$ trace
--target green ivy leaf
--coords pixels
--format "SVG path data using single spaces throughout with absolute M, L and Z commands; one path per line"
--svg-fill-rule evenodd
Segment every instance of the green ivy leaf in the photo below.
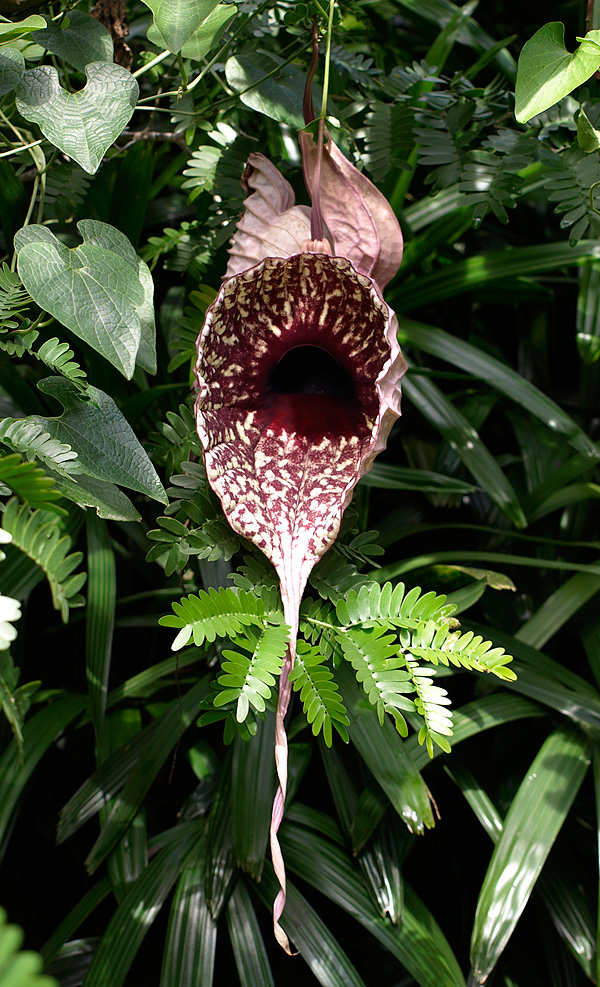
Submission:
M 154 24 L 160 35 L 165 48 L 174 53 L 180 52 L 185 44 L 190 41 L 195 33 L 218 5 L 218 0 L 144 0 L 145 4 L 151 9 L 154 15 Z
M 551 107 L 591 77 L 600 66 L 600 30 L 590 31 L 574 53 L 568 53 L 564 41 L 564 25 L 560 22 L 552 22 L 544 26 L 524 45 L 519 58 L 515 94 L 515 115 L 518 122 L 523 123 Z
M 151 461 L 113 399 L 102 391 L 89 385 L 85 396 L 73 381 L 58 377 L 50 377 L 39 381 L 38 388 L 56 399 L 63 405 L 64 411 L 59 417 L 30 416 L 27 421 L 41 425 L 50 437 L 70 445 L 77 453 L 79 465 L 84 473 L 94 479 L 120 485 L 144 494 L 162 503 L 167 503 L 168 499 Z
M 199 61 L 205 58 L 217 42 L 226 26 L 237 12 L 237 7 L 229 3 L 220 3 L 195 30 L 190 38 L 181 48 L 181 54 L 184 58 Z M 154 22 L 148 30 L 147 35 L 148 41 L 164 49 L 169 49 L 169 45 Z
M 25 61 L 23 55 L 18 49 L 7 47 L 0 50 L 0 96 L 5 94 L 11 91 L 17 87 L 21 81 L 25 70 Z
M 80 71 L 84 71 L 89 63 L 98 61 L 112 63 L 114 56 L 114 48 L 110 34 L 104 25 L 95 18 L 81 11 L 72 10 L 58 22 L 54 22 L 50 17 L 45 17 L 46 26 L 43 30 L 35 32 L 33 36 L 36 43 L 50 52 L 62 58 Z
M 55 488 L 65 497 L 82 507 L 94 507 L 99 518 L 122 521 L 137 521 L 141 518 L 139 512 L 129 498 L 114 484 L 102 481 L 80 474 L 72 478 L 68 476 L 60 476 L 47 469 L 48 474 L 55 480 Z
M 0 43 L 5 44 L 10 41 L 20 38 L 24 35 L 45 27 L 45 19 L 39 15 L 31 15 L 22 21 L 14 23 L 12 22 L 0 23 Z
M 600 150 L 600 131 L 594 128 L 591 122 L 581 107 L 576 117 L 577 127 L 577 142 L 584 152 L 589 153 Z
M 23 283 L 35 301 L 107 359 L 128 378 L 132 377 L 137 359 L 144 369 L 155 373 L 154 322 L 152 300 L 152 278 L 146 264 L 139 258 L 124 234 L 107 224 L 91 220 L 83 220 L 76 224 L 84 242 L 80 246 L 70 249 L 60 242 L 47 227 L 32 225 L 17 232 L 13 242 L 18 255 L 18 271 Z
M 90 175 L 96 172 L 106 152 L 124 128 L 133 114 L 139 93 L 138 84 L 126 69 L 113 63 L 95 61 L 84 66 L 88 84 L 80 91 L 71 94 L 60 86 L 57 70 L 49 66 L 39 66 L 25 72 L 16 94 L 17 109 L 26 120 L 37 123 L 49 141 L 72 158 Z
M 283 60 L 269 53 L 258 52 L 251 54 L 245 54 L 229 58 L 225 67 L 226 78 L 230 87 L 240 94 L 241 101 L 246 105 L 274 120 L 285 123 L 300 130 L 305 126 L 302 109 L 306 75 L 299 67 L 291 63 L 282 67 L 280 71 L 268 78 L 264 78 L 281 64 L 283 66 Z M 316 106 L 320 106 L 321 90 L 315 84 L 313 90 Z M 255 87 L 247 92 L 242 92 L 250 86 Z

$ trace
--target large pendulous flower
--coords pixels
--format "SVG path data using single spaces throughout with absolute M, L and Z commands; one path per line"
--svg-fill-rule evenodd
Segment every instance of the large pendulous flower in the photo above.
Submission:
M 382 288 L 398 269 L 402 250 L 401 230 L 387 200 L 330 142 L 324 148 L 306 132 L 300 135 L 306 181 L 313 207 L 295 206 L 292 186 L 262 154 L 251 154 L 245 180 L 250 191 L 231 246 L 226 278 L 208 314 L 198 342 L 196 415 L 208 478 L 233 529 L 257 545 L 272 562 L 279 577 L 286 621 L 291 626 L 291 641 L 280 681 L 275 755 L 279 780 L 271 828 L 272 859 L 281 887 L 274 906 L 275 935 L 288 952 L 289 942 L 278 922 L 285 903 L 285 870 L 276 834 L 283 814 L 287 777 L 287 741 L 283 723 L 290 696 L 289 672 L 294 663 L 300 599 L 312 567 L 334 542 L 355 485 L 385 445 L 391 426 L 400 413 L 400 379 L 406 368 L 396 339 L 397 319 L 382 297 Z

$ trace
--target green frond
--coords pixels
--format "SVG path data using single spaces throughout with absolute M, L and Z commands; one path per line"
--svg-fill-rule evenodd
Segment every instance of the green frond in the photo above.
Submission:
M 331 670 L 325 665 L 326 658 L 315 648 L 303 641 L 299 641 L 294 667 L 290 673 L 289 678 L 295 692 L 299 692 L 305 714 L 315 736 L 322 732 L 327 747 L 332 747 L 332 727 L 334 727 L 344 741 L 349 742 L 346 728 L 350 723 Z
M 474 221 L 481 221 L 490 211 L 504 224 L 508 223 L 508 215 L 506 211 L 516 200 L 524 183 L 519 176 L 507 171 L 502 158 L 487 151 L 480 150 L 470 152 L 468 161 L 464 167 L 459 188 L 465 194 L 464 205 L 474 205 L 473 216 Z
M 373 58 L 366 56 L 359 52 L 351 51 L 339 44 L 331 43 L 331 60 L 339 71 L 361 85 L 370 84 L 372 78 L 381 74 L 381 70 L 375 66 Z
M 202 460 L 202 449 L 197 433 L 194 413 L 192 408 L 183 403 L 179 405 L 178 413 L 170 411 L 166 413 L 167 422 L 157 423 L 158 432 L 149 433 L 149 439 L 153 446 L 153 459 L 164 465 L 168 476 L 181 473 L 183 463 L 194 455 Z
M 230 577 L 236 587 L 242 589 L 261 593 L 264 588 L 279 592 L 279 581 L 275 570 L 263 554 L 258 552 L 254 555 L 244 555 L 244 561 Z
M 159 561 L 164 565 L 165 575 L 169 576 L 186 568 L 191 557 L 215 561 L 222 557 L 228 562 L 239 549 L 241 541 L 232 531 L 224 519 L 207 520 L 201 527 L 188 527 L 178 519 L 166 516 L 157 518 L 157 522 L 160 527 L 147 532 L 148 539 L 156 543 L 146 556 L 146 562 Z
M 30 682 L 22 686 L 18 686 L 20 670 L 15 667 L 9 652 L 5 649 L 9 646 L 7 641 L 3 646 L 3 633 L 2 629 L 3 617 L 3 605 L 7 598 L 0 596 L 0 701 L 3 712 L 9 724 L 19 751 L 22 756 L 23 750 L 23 728 L 25 717 L 31 703 L 31 698 L 41 683 L 37 681 Z
M 40 468 L 29 462 L 24 462 L 19 455 L 14 454 L 0 455 L 0 496 L 4 487 L 14 494 L 23 502 L 27 503 L 32 507 L 64 515 L 67 511 L 53 503 L 61 498 L 61 494 L 55 488 L 55 481 Z
M 172 645 L 172 650 L 177 650 L 185 646 L 192 639 L 195 646 L 200 647 L 205 641 L 212 643 L 218 638 L 232 638 L 242 632 L 243 628 L 252 625 L 261 626 L 267 621 L 279 621 L 281 617 L 281 610 L 268 610 L 262 597 L 250 592 L 229 588 L 211 589 L 207 592 L 201 590 L 198 595 L 190 595 L 172 604 L 174 613 L 159 618 L 159 625 L 180 629 Z
M 436 669 L 426 668 L 419 665 L 416 660 L 407 657 L 406 666 L 411 678 L 416 693 L 414 702 L 417 714 L 424 720 L 423 724 L 418 733 L 418 740 L 421 745 L 425 742 L 429 756 L 433 758 L 433 743 L 437 744 L 444 752 L 450 753 L 451 748 L 447 738 L 452 736 L 452 712 L 448 708 L 450 701 L 446 690 L 433 684 L 433 677 L 436 673 Z
M 49 171 L 46 178 L 45 205 L 48 217 L 66 222 L 71 221 L 84 200 L 92 179 L 78 164 L 72 161 L 57 161 Z
M 446 188 L 460 181 L 467 161 L 468 148 L 479 132 L 479 126 L 471 123 L 476 105 L 470 100 L 462 98 L 454 102 L 445 113 L 418 114 L 417 118 L 419 125 L 415 130 L 419 162 L 431 169 L 425 179 L 425 184 L 434 184 L 437 189 Z
M 68 554 L 72 545 L 72 538 L 62 532 L 58 518 L 50 516 L 44 511 L 33 511 L 26 505 L 19 506 L 17 498 L 12 498 L 6 504 L 2 517 L 2 527 L 12 535 L 12 544 L 35 562 L 43 571 L 49 583 L 54 607 L 60 611 L 64 623 L 68 620 L 69 608 L 83 605 L 84 601 L 79 592 L 86 580 L 86 573 L 73 573 L 83 558 L 83 553 L 79 552 Z
M 214 707 L 236 703 L 236 719 L 238 723 L 245 721 L 251 706 L 258 713 L 264 712 L 273 687 L 281 671 L 289 640 L 289 628 L 283 621 L 276 624 L 268 624 L 258 633 L 236 638 L 236 644 L 242 651 L 223 650 L 225 660 L 218 681 L 222 689 L 213 699 Z
M 328 659 L 332 659 L 336 667 L 343 657 L 338 641 L 339 629 L 334 608 L 328 603 L 318 600 L 313 600 L 309 597 L 305 597 L 302 602 L 300 612 L 300 631 L 306 640 L 318 646 L 320 652 Z
M 167 367 L 169 374 L 183 364 L 195 362 L 197 339 L 204 323 L 206 312 L 218 293 L 209 285 L 199 284 L 196 289 L 190 292 L 189 299 L 192 304 L 185 307 L 183 317 L 179 319 L 172 331 L 169 341 L 169 348 L 175 355 Z
M 407 670 L 405 657 L 399 653 L 399 646 L 394 634 L 386 634 L 384 627 L 373 627 L 368 630 L 352 628 L 339 635 L 339 642 L 345 657 L 351 664 L 356 673 L 357 681 L 362 684 L 370 702 L 377 710 L 380 722 L 383 725 L 385 711 L 394 718 L 399 734 L 407 736 L 407 725 L 401 710 L 412 711 L 416 708 L 413 701 L 406 698 L 406 694 L 414 692 L 414 685 L 411 676 Z
M 493 648 L 491 641 L 486 641 L 480 636 L 475 636 L 471 630 L 464 633 L 459 630 L 452 631 L 448 625 L 436 626 L 432 621 L 419 628 L 406 648 L 413 656 L 435 664 L 452 665 L 480 672 L 489 672 L 506 681 L 514 681 L 517 675 L 507 666 L 514 659 L 501 648 Z
M 33 345 L 39 336 L 39 332 L 34 329 L 21 329 L 16 331 L 6 338 L 0 337 L 0 349 L 12 357 L 22 358 L 25 353 L 32 353 L 32 349 Z
M 86 374 L 77 362 L 73 360 L 74 352 L 66 342 L 61 342 L 57 337 L 53 337 L 45 341 L 37 351 L 31 351 L 33 355 L 48 367 L 78 384 L 83 385 L 86 381 Z
M 408 169 L 407 160 L 416 142 L 413 134 L 414 120 L 414 110 L 404 103 L 386 103 L 374 100 L 366 117 L 365 124 L 359 134 L 365 138 L 365 162 L 375 182 L 381 182 L 393 168 Z
M 586 155 L 579 147 L 575 146 L 560 153 L 548 153 L 543 156 L 544 162 L 551 171 L 544 184 L 549 193 L 549 201 L 556 203 L 555 212 L 562 215 L 561 228 L 570 228 L 569 243 L 573 245 L 583 238 L 591 225 L 597 236 L 600 229 L 600 218 L 593 210 L 590 200 L 590 189 L 593 184 L 600 182 L 600 162 L 597 155 L 593 154 Z
M 389 582 L 381 586 L 376 583 L 370 583 L 360 588 L 358 592 L 351 590 L 344 599 L 336 604 L 336 613 L 339 624 L 345 627 L 381 622 L 388 627 L 416 628 L 421 621 L 430 620 L 439 622 L 447 620 L 454 611 L 454 606 L 446 603 L 446 597 L 437 595 L 432 591 L 421 596 L 421 587 L 415 587 L 406 594 L 404 583 L 398 583 L 395 587 Z
M 357 588 L 367 583 L 367 577 L 360 574 L 353 562 L 349 562 L 334 545 L 313 569 L 309 577 L 309 582 L 322 598 L 335 602 L 344 598 L 351 588 Z
M 0 422 L 0 440 L 17 452 L 24 454 L 30 460 L 37 459 L 58 474 L 68 478 L 82 472 L 77 463 L 77 453 L 66 443 L 62 443 L 50 437 L 41 424 L 28 418 L 20 419 L 14 419 L 7 417 Z
M 18 275 L 10 270 L 10 267 L 4 262 L 0 268 L 0 332 L 18 328 L 23 320 L 21 313 L 32 304 L 32 299 L 24 288 Z

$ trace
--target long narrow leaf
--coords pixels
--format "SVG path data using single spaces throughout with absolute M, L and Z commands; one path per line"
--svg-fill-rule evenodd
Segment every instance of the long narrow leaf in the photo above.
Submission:
M 181 824 L 172 835 L 168 843 L 156 856 L 131 888 L 111 919 L 101 940 L 86 978 L 86 987 L 122 987 L 130 967 L 142 943 L 171 888 L 177 879 L 187 857 L 193 859 L 203 830 L 203 822 Z
M 591 758 L 589 744 L 580 733 L 561 727 L 552 733 L 539 751 L 512 802 L 506 818 L 502 836 L 494 851 L 480 892 L 471 940 L 471 964 L 476 983 L 483 983 L 494 968 L 516 926 L 555 839 L 575 798 L 589 766 Z
M 240 980 L 241 987 L 275 987 L 275 985 L 258 922 L 250 896 L 243 882 L 239 880 L 234 889 L 227 905 L 227 921 L 230 939 Z
M 104 758 L 104 723 L 111 658 L 116 602 L 116 568 L 114 554 L 107 531 L 106 522 L 99 519 L 94 512 L 88 511 L 86 516 L 87 538 L 87 566 L 88 570 L 86 624 L 86 670 L 91 709 L 97 744 L 97 763 L 101 763 Z
M 161 978 L 160 987 L 171 987 L 176 984 L 188 987 L 212 987 L 213 982 L 217 931 L 217 926 L 209 911 L 203 891 L 203 872 L 205 864 L 204 843 L 198 845 L 196 858 L 189 861 L 181 873 L 171 906 Z
M 336 677 L 350 720 L 349 734 L 352 742 L 378 782 L 387 794 L 393 807 L 412 831 L 419 832 L 434 825 L 432 808 L 427 787 L 394 726 L 390 717 L 386 717 L 384 724 L 380 726 L 377 714 L 373 708 L 363 709 L 363 694 L 346 662 L 336 672 Z
M 470 423 L 430 380 L 412 377 L 403 381 L 403 391 L 406 397 L 443 436 L 491 499 L 516 527 L 521 528 L 527 526 L 527 520 L 514 489 Z
M 575 449 L 589 458 L 589 464 L 593 465 L 600 457 L 600 447 L 590 439 L 575 421 L 550 398 L 514 370 L 486 352 L 437 328 L 403 319 L 400 337 L 418 349 L 451 363 L 463 371 L 467 371 L 478 377 L 529 411 L 552 430 L 563 434 Z M 558 246 L 572 250 L 567 244 L 555 244 L 551 248 Z M 503 253 L 497 256 L 505 258 L 510 255 Z
M 269 714 L 267 720 L 257 722 L 257 734 L 247 743 L 238 735 L 234 742 L 232 770 L 232 828 L 234 848 L 238 864 L 254 878 L 260 880 L 267 846 L 274 790 L 274 760 L 273 756 L 275 731 L 274 714 Z
M 421 987 L 464 987 L 464 979 L 453 952 L 432 915 L 410 887 L 406 884 L 402 927 L 398 928 L 382 918 L 369 897 L 357 872 L 342 849 L 327 842 L 315 834 L 286 823 L 282 826 L 282 847 L 288 868 L 339 905 L 359 922 L 395 956 Z
M 364 982 L 357 972 L 351 961 L 331 933 L 327 926 L 297 889 L 292 882 L 287 880 L 286 905 L 281 921 L 284 929 L 290 940 L 299 951 L 317 981 L 324 987 L 365 987 Z M 263 901 L 270 906 L 278 886 L 271 868 L 265 870 L 262 882 L 256 889 Z

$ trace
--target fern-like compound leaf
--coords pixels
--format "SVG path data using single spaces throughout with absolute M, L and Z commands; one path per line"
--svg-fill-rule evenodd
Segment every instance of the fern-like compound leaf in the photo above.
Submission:
M 600 163 L 596 154 L 586 155 L 580 148 L 575 146 L 558 154 L 546 154 L 543 161 L 553 170 L 545 182 L 545 187 L 550 190 L 549 200 L 556 203 L 555 212 L 562 215 L 561 228 L 570 228 L 569 243 L 573 245 L 584 236 L 591 225 L 597 234 L 600 229 L 600 217 L 595 213 L 595 208 L 590 201 L 590 189 L 593 184 L 600 182 Z
M 16 451 L 23 454 L 30 460 L 37 459 L 45 465 L 61 476 L 69 477 L 82 472 L 77 462 L 77 453 L 68 445 L 50 437 L 41 424 L 26 418 L 17 420 L 7 417 L 0 422 L 0 440 Z
M 490 672 L 505 681 L 515 681 L 516 674 L 506 666 L 514 659 L 501 648 L 492 646 L 492 642 L 484 640 L 481 636 L 475 636 L 471 630 L 464 633 L 458 630 L 452 631 L 448 625 L 437 626 L 431 622 L 422 626 L 407 645 L 407 649 L 414 656 L 436 665 L 440 663 L 447 666 L 452 665 L 480 672 Z
M 197 595 L 190 595 L 171 605 L 174 613 L 159 618 L 159 625 L 180 629 L 172 645 L 172 650 L 178 650 L 187 645 L 190 640 L 199 648 L 205 641 L 212 643 L 218 638 L 234 638 L 250 625 L 263 626 L 266 621 L 279 621 L 281 617 L 280 610 L 268 610 L 262 597 L 246 591 L 227 588 L 214 589 L 210 588 L 208 592 L 202 591 Z
M 336 603 L 336 613 L 339 624 L 345 627 L 364 624 L 382 623 L 386 626 L 416 628 L 421 621 L 430 620 L 441 622 L 447 620 L 455 609 L 451 604 L 446 604 L 446 596 L 438 596 L 432 591 L 421 596 L 421 587 L 415 587 L 407 593 L 404 583 L 398 583 L 395 587 L 389 582 L 382 586 L 373 582 L 362 587 L 357 591 L 350 591 L 345 599 Z
M 29 462 L 24 462 L 19 455 L 14 454 L 0 455 L 0 496 L 3 492 L 2 487 L 9 493 L 15 494 L 22 502 L 26 502 L 32 507 L 64 515 L 66 511 L 54 503 L 61 498 L 61 494 L 55 488 L 54 478 L 50 477 L 40 468 Z
M 83 558 L 83 553 L 79 552 L 68 554 L 72 546 L 72 540 L 68 535 L 63 533 L 57 518 L 44 511 L 33 510 L 27 505 L 19 506 L 17 498 L 11 498 L 6 505 L 2 517 L 2 526 L 12 537 L 12 543 L 38 565 L 44 573 L 50 586 L 54 608 L 60 611 L 64 623 L 68 620 L 69 608 L 83 605 L 84 601 L 79 592 L 86 580 L 86 573 L 74 573 Z
M 0 704 L 11 729 L 20 754 L 23 754 L 23 729 L 25 716 L 30 706 L 32 696 L 36 691 L 41 683 L 37 681 L 30 682 L 18 687 L 20 670 L 15 666 L 8 650 L 2 650 L 7 648 L 9 642 L 3 639 L 3 625 L 5 619 L 15 620 L 20 616 L 20 611 L 6 618 L 6 606 L 7 602 L 13 606 L 13 611 L 20 606 L 17 601 L 11 600 L 0 595 Z
M 352 628 L 339 635 L 339 642 L 345 657 L 351 664 L 355 671 L 358 682 L 362 684 L 371 704 L 376 708 L 381 725 L 386 711 L 395 719 L 397 729 L 402 736 L 406 736 L 408 731 L 406 721 L 400 710 L 413 711 L 416 704 L 405 696 L 415 690 L 411 674 L 407 671 L 405 657 L 398 653 L 399 649 L 395 635 L 385 634 L 385 628 L 373 627 L 368 630 Z
M 382 181 L 393 168 L 408 169 L 407 159 L 414 147 L 415 139 L 413 134 L 414 114 L 412 108 L 403 103 L 390 104 L 379 101 L 375 101 L 366 117 L 365 124 L 359 135 L 365 137 L 365 161 L 376 183 Z
M 295 692 L 299 692 L 305 714 L 315 736 L 322 732 L 324 741 L 328 747 L 332 747 L 332 726 L 345 741 L 349 742 L 346 728 L 349 724 L 349 720 L 332 673 L 325 663 L 326 659 L 318 650 L 303 641 L 299 641 L 294 667 L 288 676 Z
M 22 284 L 21 280 L 16 273 L 12 272 L 7 264 L 3 263 L 0 269 L 0 332 L 18 328 L 23 321 L 22 312 L 32 304 L 32 300 Z
M 433 757 L 433 743 L 437 744 L 444 752 L 449 753 L 451 749 L 447 738 L 452 736 L 452 712 L 447 707 L 451 704 L 446 690 L 433 684 L 433 677 L 436 673 L 436 669 L 419 666 L 416 660 L 407 657 L 406 666 L 415 690 L 415 706 L 417 714 L 424 720 L 418 734 L 418 740 L 421 745 L 425 742 L 430 757 Z
M 265 625 L 259 633 L 236 638 L 236 644 L 241 650 L 236 651 L 224 650 L 223 655 L 225 659 L 218 681 L 222 689 L 212 700 L 216 707 L 236 703 L 236 718 L 238 723 L 245 722 L 251 706 L 258 713 L 264 712 L 277 678 L 280 674 L 289 640 L 289 627 L 282 621 L 278 623 Z

